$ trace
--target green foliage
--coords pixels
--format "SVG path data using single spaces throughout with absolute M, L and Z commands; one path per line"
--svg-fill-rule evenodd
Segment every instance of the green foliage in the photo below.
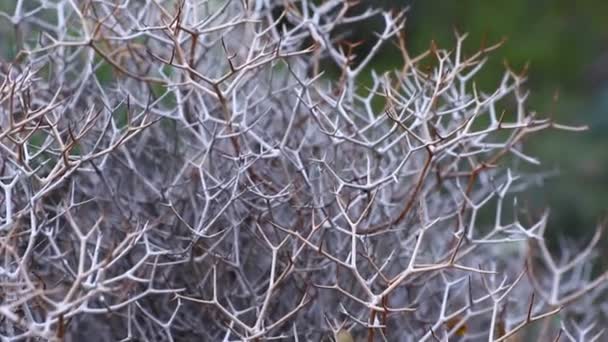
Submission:
M 591 131 L 581 134 L 575 139 L 563 139 L 563 134 L 548 134 L 527 144 L 532 153 L 544 161 L 543 167 L 548 171 L 558 168 L 560 175 L 549 180 L 547 186 L 529 191 L 530 205 L 537 211 L 547 206 L 554 208 L 551 220 L 566 233 L 580 234 L 580 227 L 590 227 L 605 213 L 608 200 L 608 179 L 605 171 L 608 167 L 608 155 L 605 151 L 608 138 L 604 133 L 608 123 L 606 116 L 608 101 L 603 101 L 608 80 L 596 75 L 592 67 L 597 64 L 608 37 L 605 15 L 608 11 L 608 1 L 586 0 L 574 2 L 565 0 L 545 1 L 514 0 L 501 2 L 474 0 L 447 1 L 439 0 L 426 0 L 398 3 L 410 6 L 406 31 L 406 44 L 411 55 L 425 51 L 432 40 L 440 47 L 454 47 L 454 32 L 468 33 L 465 51 L 474 52 L 480 48 L 506 39 L 498 52 L 490 55 L 476 82 L 480 90 L 492 90 L 499 81 L 505 62 L 517 72 L 526 65 L 530 65 L 526 86 L 532 93 L 528 102 L 531 108 L 538 108 L 542 115 L 549 113 L 561 121 L 576 124 L 589 124 Z M 384 54 L 376 58 L 373 68 L 377 70 L 391 69 L 399 66 L 402 61 L 396 47 L 386 47 Z M 353 39 L 371 39 L 372 23 L 362 32 L 354 32 Z M 373 1 L 373 5 L 381 4 L 386 8 L 397 7 L 394 0 Z M 370 80 L 362 80 L 365 85 Z

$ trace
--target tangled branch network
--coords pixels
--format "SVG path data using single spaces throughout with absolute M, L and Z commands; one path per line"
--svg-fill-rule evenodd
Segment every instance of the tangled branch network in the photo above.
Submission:
M 347 1 L 85 0 L 17 0 L 2 4 L 1 26 L 14 37 L 14 58 L 1 62 L 0 81 L 0 335 L 3 341 L 253 341 L 272 340 L 311 341 L 515 341 L 520 339 L 589 341 L 602 339 L 608 274 L 593 267 L 601 228 L 586 247 L 566 243 L 557 254 L 546 245 L 547 214 L 526 218 L 514 195 L 530 184 L 521 167 L 539 162 L 524 152 L 521 142 L 532 133 L 549 128 L 576 130 L 527 110 L 524 76 L 508 69 L 493 91 L 478 90 L 473 80 L 494 45 L 467 56 L 463 50 L 464 36 L 457 35 L 453 51 L 433 47 L 415 58 L 407 53 L 403 39 L 404 13 L 357 9 Z M 374 16 L 385 23 L 367 55 L 356 57 L 342 41 L 349 25 L 362 24 Z M 382 74 L 370 71 L 373 58 L 388 43 L 400 47 L 403 68 Z M 335 78 L 323 75 L 326 68 L 339 71 Z M 372 79 L 367 87 L 360 84 L 361 78 Z

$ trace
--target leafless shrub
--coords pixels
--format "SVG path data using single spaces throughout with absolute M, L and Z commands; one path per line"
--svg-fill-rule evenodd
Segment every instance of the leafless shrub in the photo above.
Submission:
M 489 92 L 475 88 L 474 77 L 495 45 L 468 56 L 463 51 L 464 35 L 458 35 L 452 52 L 433 47 L 416 58 L 407 54 L 403 39 L 404 13 L 363 12 L 352 17 L 348 1 L 274 1 L 52 0 L 17 1 L 2 17 L 13 33 L 19 52 L 14 61 L 2 63 L 0 94 L 0 187 L 0 333 L 5 340 L 238 340 L 385 340 L 426 341 L 469 340 L 514 341 L 524 336 L 541 340 L 598 340 L 603 333 L 606 274 L 593 269 L 594 247 L 601 239 L 601 231 L 581 250 L 573 242 L 554 254 L 546 246 L 547 213 L 535 219 L 524 218 L 513 194 L 527 186 L 530 178 L 521 176 L 521 165 L 539 162 L 524 152 L 521 142 L 532 133 L 549 128 L 576 130 L 527 110 L 523 75 L 508 69 L 495 89 Z M 354 66 L 352 50 L 333 34 L 336 27 L 363 22 L 371 16 L 382 16 L 385 26 L 372 50 Z M 371 73 L 371 89 L 357 84 L 384 43 L 401 46 L 403 69 L 383 74 Z M 337 80 L 322 76 L 322 60 L 342 70 Z M 487 225 L 482 217 L 489 213 L 496 219 Z

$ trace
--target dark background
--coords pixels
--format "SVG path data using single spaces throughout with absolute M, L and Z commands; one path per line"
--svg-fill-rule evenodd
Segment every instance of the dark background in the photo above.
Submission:
M 529 63 L 527 88 L 530 92 L 528 107 L 544 116 L 553 115 L 559 123 L 590 126 L 590 130 L 580 133 L 551 130 L 538 134 L 528 141 L 527 150 L 540 159 L 542 164 L 537 171 L 558 171 L 557 175 L 550 178 L 541 186 L 531 188 L 522 196 L 524 205 L 537 214 L 547 207 L 551 209 L 549 230 L 576 238 L 587 237 L 608 212 L 608 95 L 608 1 L 590 0 L 577 1 L 555 0 L 518 0 L 502 1 L 460 0 L 376 1 L 368 0 L 361 5 L 398 9 L 408 7 L 406 27 L 406 43 L 411 56 L 428 49 L 432 40 L 441 48 L 452 49 L 455 43 L 455 31 L 469 33 L 465 46 L 472 53 L 485 42 L 489 45 L 507 39 L 501 48 L 492 53 L 478 80 L 481 89 L 492 90 L 502 75 L 506 61 L 514 70 L 520 70 Z M 379 71 L 389 70 L 400 66 L 401 60 L 393 48 L 387 46 L 371 67 Z M 372 32 L 382 30 L 382 21 L 355 28 L 351 39 L 373 40 Z M 363 56 L 369 45 L 360 47 Z

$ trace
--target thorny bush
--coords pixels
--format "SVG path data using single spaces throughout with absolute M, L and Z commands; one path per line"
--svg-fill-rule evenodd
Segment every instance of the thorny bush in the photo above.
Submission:
M 514 341 L 521 338 L 577 341 L 599 339 L 605 322 L 607 274 L 593 268 L 600 229 L 586 247 L 567 243 L 557 254 L 546 245 L 547 213 L 527 218 L 514 195 L 533 180 L 523 176 L 523 166 L 539 162 L 524 152 L 522 142 L 532 133 L 549 128 L 575 130 L 527 109 L 523 75 L 508 69 L 493 91 L 478 90 L 473 81 L 494 45 L 467 55 L 463 50 L 464 35 L 456 35 L 454 50 L 432 48 L 417 56 L 407 54 L 404 38 L 404 12 L 354 11 L 347 1 L 195 0 L 16 0 L 0 13 L 4 35 L 13 37 L 14 58 L 2 62 L 0 74 L 0 333 L 3 340 L 133 341 L 338 340 L 444 341 L 451 340 Z M 348 25 L 362 25 L 373 16 L 385 22 L 369 53 L 355 58 L 356 44 L 345 44 Z M 403 68 L 378 75 L 370 70 L 372 59 L 386 43 L 400 47 Z M 332 64 L 339 76 L 325 77 L 322 70 Z M 364 73 L 372 82 L 368 88 L 358 83 Z

